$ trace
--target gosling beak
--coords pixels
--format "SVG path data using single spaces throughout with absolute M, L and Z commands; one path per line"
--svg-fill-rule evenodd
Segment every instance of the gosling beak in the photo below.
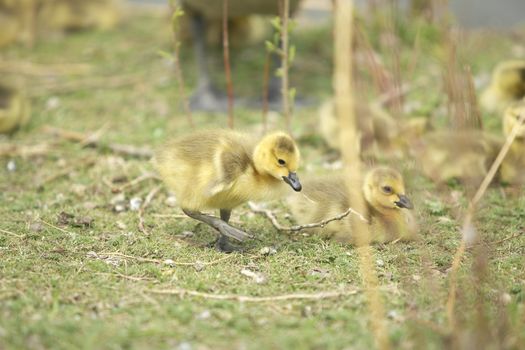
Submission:
M 296 173 L 294 172 L 290 172 L 288 176 L 284 176 L 282 177 L 285 182 L 289 185 L 297 192 L 301 191 L 302 187 L 302 186 Z
M 399 195 L 399 201 L 397 201 L 396 200 L 395 205 L 400 208 L 413 209 L 413 205 L 407 196 L 403 195 Z

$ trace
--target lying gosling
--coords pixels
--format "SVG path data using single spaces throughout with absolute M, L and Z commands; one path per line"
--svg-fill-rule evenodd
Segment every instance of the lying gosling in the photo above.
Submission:
M 12 87 L 4 86 L 0 85 L 0 134 L 5 133 L 12 133 L 18 128 L 25 125 L 29 121 L 30 115 L 30 105 L 25 96 Z
M 497 65 L 493 72 L 491 83 L 482 93 L 480 99 L 480 103 L 483 108 L 490 112 L 503 112 L 508 105 L 525 97 L 525 60 L 507 60 Z
M 500 179 L 502 183 L 517 187 L 525 186 L 525 126 L 523 125 L 517 130 L 519 130 L 515 139 L 501 165 L 500 170 Z M 521 117 L 525 114 L 525 100 L 513 104 L 506 109 L 503 122 L 503 129 L 505 136 L 508 136 L 519 121 Z
M 370 224 L 371 240 L 377 242 L 384 242 L 398 239 L 409 240 L 415 237 L 417 230 L 417 225 L 415 219 L 407 209 L 412 209 L 413 205 L 406 195 L 403 178 L 397 171 L 387 167 L 376 167 L 367 172 L 362 185 L 362 192 L 368 207 L 368 220 Z M 288 203 L 294 217 L 299 224 L 304 224 L 318 222 L 335 216 L 346 211 L 350 205 L 348 197 L 347 182 L 342 175 L 337 174 L 304 182 L 304 195 L 292 195 L 288 197 Z M 314 232 L 329 238 L 347 237 L 350 227 L 347 219 L 333 221 L 321 228 L 316 228 Z
M 380 158 L 386 158 L 383 156 L 402 156 L 404 152 L 408 149 L 409 141 L 420 137 L 431 128 L 428 119 L 423 117 L 398 121 L 383 108 L 377 104 L 373 104 L 369 106 L 364 104 L 358 104 L 356 108 L 357 125 L 360 135 L 360 148 L 364 157 Z M 319 110 L 320 133 L 327 145 L 331 148 L 336 150 L 340 150 L 340 131 L 339 122 L 336 115 L 333 101 L 329 100 L 322 105 Z
M 174 192 L 181 207 L 186 215 L 209 225 L 219 231 L 220 237 L 216 246 L 225 252 L 235 249 L 229 244 L 227 236 L 241 242 L 250 235 L 227 224 L 234 208 L 248 201 L 260 201 L 276 199 L 286 194 L 284 185 L 288 184 L 296 191 L 301 191 L 302 186 L 296 173 L 300 160 L 300 153 L 293 139 L 284 132 L 275 132 L 267 135 L 255 143 L 249 135 L 229 130 L 212 130 L 193 133 L 168 144 L 157 153 L 156 166 L 165 183 Z M 201 213 L 204 209 L 220 209 L 220 219 Z
M 486 133 L 480 130 L 463 130 L 455 131 L 449 130 L 447 131 L 438 131 L 427 134 L 419 144 L 413 146 L 412 151 L 424 175 L 431 179 L 437 184 L 442 185 L 452 181 L 458 181 L 465 185 L 474 187 L 478 186 L 486 175 L 491 165 L 495 159 L 502 144 L 502 141 L 500 137 Z

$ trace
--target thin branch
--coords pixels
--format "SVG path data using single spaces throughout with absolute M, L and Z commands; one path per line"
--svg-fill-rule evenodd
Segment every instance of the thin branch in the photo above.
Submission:
M 251 202 L 247 202 L 252 212 L 265 215 L 271 222 L 273 226 L 277 229 L 281 231 L 297 232 L 305 229 L 309 229 L 321 227 L 325 227 L 329 222 L 341 220 L 351 214 L 358 216 L 363 222 L 369 223 L 369 221 L 360 213 L 351 208 L 349 208 L 345 211 L 333 217 L 323 220 L 319 222 L 306 224 L 303 225 L 285 226 L 279 223 L 277 219 L 271 210 L 265 209 L 258 206 Z
M 111 276 L 115 276 L 119 277 L 133 281 L 153 280 L 155 279 L 148 277 L 139 277 L 128 275 L 123 274 L 118 272 L 113 273 L 97 272 L 94 274 L 98 275 Z
M 269 296 L 261 296 L 263 297 L 229 294 L 213 294 L 177 288 L 175 289 L 148 289 L 143 291 L 147 293 L 170 295 L 177 295 L 181 297 L 188 296 L 198 297 L 206 299 L 217 300 L 229 300 L 241 302 L 251 302 L 255 303 L 260 302 L 286 301 L 295 300 L 317 300 L 338 298 L 346 296 L 356 295 L 360 291 L 357 289 L 352 289 L 340 291 L 327 291 L 316 293 L 300 293 Z
M 138 147 L 130 145 L 118 144 L 115 143 L 105 144 L 101 142 L 97 139 L 92 137 L 93 133 L 89 134 L 84 134 L 79 132 L 62 129 L 49 126 L 44 126 L 43 131 L 54 135 L 69 141 L 76 142 L 92 147 L 100 149 L 108 149 L 112 152 L 121 155 L 139 158 L 151 158 L 153 155 L 153 151 L 146 147 Z
M 50 94 L 60 94 L 74 92 L 81 90 L 96 89 L 108 89 L 119 88 L 124 86 L 133 85 L 144 81 L 144 75 L 139 75 L 135 74 L 133 75 L 128 75 L 105 77 L 97 77 L 80 79 L 71 81 L 51 82 L 40 84 L 35 84 L 31 85 L 31 89 L 29 91 L 29 95 L 34 97 L 47 96 Z
M 17 234 L 15 233 L 4 229 L 0 229 L 0 232 L 13 236 L 18 238 L 22 238 L 26 235 L 21 234 L 23 235 Z
M 289 19 L 290 7 L 289 0 L 282 0 L 283 8 L 281 24 L 281 40 L 282 44 L 281 67 L 282 78 L 281 76 L 282 88 L 281 87 L 282 98 L 283 112 L 285 119 L 287 132 L 291 133 L 291 115 L 289 83 L 289 78 L 288 74 L 289 66 Z
M 352 63 L 353 59 L 352 41 L 353 37 L 354 1 L 350 0 L 335 0 L 334 27 L 334 68 L 333 85 L 335 89 L 335 106 L 340 128 L 340 141 L 344 166 L 344 175 L 348 182 L 356 184 L 362 183 L 361 179 L 360 152 L 358 140 L 357 123 L 354 107 Z M 382 350 L 391 348 L 385 321 L 385 310 L 381 294 L 378 288 L 379 284 L 373 252 L 369 244 L 370 240 L 369 225 L 365 223 L 356 216 L 350 216 L 351 232 L 355 234 L 360 263 L 359 267 L 366 296 L 368 307 L 371 331 L 375 339 L 376 347 Z M 350 204 L 360 212 L 366 213 L 367 208 L 361 191 L 347 185 Z M 341 235 L 340 239 L 347 242 L 352 238 L 347 235 Z
M 228 0 L 223 0 L 223 16 L 222 20 L 223 48 L 224 63 L 226 82 L 227 86 L 228 106 L 228 127 L 232 129 L 234 128 L 234 105 L 233 84 L 231 75 L 231 71 L 229 49 L 228 17 Z
M 154 188 L 150 191 L 146 197 L 144 202 L 138 211 L 138 219 L 139 221 L 138 226 L 140 231 L 146 235 L 149 235 L 149 233 L 145 226 L 144 217 L 144 212 L 147 207 L 151 202 L 154 197 L 158 192 L 160 190 L 161 186 L 159 185 Z
M 151 179 L 160 180 L 160 178 L 157 174 L 153 173 L 145 173 L 119 187 L 112 187 L 112 192 L 121 192 L 142 182 Z
M 40 220 L 41 222 L 46 225 L 50 227 L 60 231 L 67 234 L 71 235 L 75 235 L 75 234 L 71 232 L 54 225 L 41 219 Z
M 38 144 L 26 145 L 4 144 L 0 144 L 0 157 L 12 157 L 19 156 L 23 158 L 27 158 L 28 157 L 44 155 L 49 153 L 50 145 L 49 143 L 40 143 Z
M 84 75 L 92 73 L 93 65 L 82 63 L 65 63 L 49 65 L 44 65 L 26 61 L 0 61 L 0 72 L 12 74 L 16 74 L 37 77 L 44 77 L 62 75 Z
M 198 265 L 203 266 L 208 266 L 216 264 L 224 261 L 230 259 L 236 255 L 228 255 L 219 259 L 214 260 L 207 262 L 198 261 L 192 262 L 179 262 L 168 259 L 163 260 L 157 259 L 148 258 L 132 256 L 117 252 L 102 252 L 100 253 L 96 253 L 97 256 L 115 256 L 135 260 L 141 262 L 149 262 L 159 264 L 167 264 L 169 261 L 169 265 L 178 266 L 194 266 Z
M 184 77 L 182 73 L 180 57 L 180 43 L 178 39 L 179 30 L 178 19 L 185 13 L 177 6 L 173 7 L 172 22 L 172 29 L 174 49 L 173 57 L 174 65 L 175 76 L 178 84 L 179 91 L 179 95 L 181 99 L 183 107 L 185 111 L 188 122 L 191 128 L 195 128 L 195 124 L 193 118 L 190 106 L 189 100 L 186 94 L 185 84 Z
M 262 103 L 262 113 L 263 135 L 268 131 L 268 123 L 269 101 L 269 79 L 271 60 L 271 53 L 268 51 L 266 51 L 265 61 L 264 65 L 263 74 L 263 80 Z
M 66 176 L 73 172 L 78 167 L 76 164 L 71 166 L 67 167 L 60 171 L 44 178 L 37 182 L 37 188 L 41 188 L 42 187 L 50 182 L 54 181 L 64 176 Z M 95 159 L 88 159 L 86 160 L 81 160 L 82 164 L 81 163 L 82 167 L 87 167 L 92 165 L 96 163 Z
M 489 242 L 487 242 L 487 245 L 493 245 L 500 244 L 509 240 L 519 237 L 523 235 L 523 232 L 519 232 L 514 234 L 513 234 L 506 237 L 500 240 Z

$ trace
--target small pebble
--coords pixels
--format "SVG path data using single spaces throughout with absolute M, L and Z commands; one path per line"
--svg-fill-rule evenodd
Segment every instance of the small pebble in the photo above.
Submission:
M 54 96 L 51 96 L 46 102 L 46 109 L 48 110 L 52 110 L 57 108 L 60 104 L 60 100 L 58 97 Z
M 196 318 L 200 320 L 205 320 L 210 318 L 211 316 L 211 312 L 209 310 L 205 310 L 198 314 Z
M 376 261 L 376 265 L 380 267 L 383 267 L 384 265 L 384 261 L 381 259 L 377 259 Z
M 9 160 L 6 166 L 7 170 L 7 171 L 12 172 L 16 171 L 16 164 L 14 160 Z
M 177 206 L 177 201 L 175 196 L 170 196 L 165 200 L 165 204 L 170 207 L 174 207 Z
M 171 259 L 165 259 L 163 262 L 163 264 L 171 266 L 174 266 L 175 265 L 175 261 Z
M 124 193 L 119 193 L 111 199 L 110 203 L 113 205 L 121 204 L 121 202 L 125 202 L 125 197 Z
M 130 210 L 134 211 L 138 211 L 141 207 L 142 203 L 142 199 L 139 197 L 134 197 L 130 200 L 129 207 L 130 205 Z
M 120 221 L 118 221 L 117 220 L 116 225 L 119 229 L 124 230 L 127 228 L 127 225 Z
M 34 222 L 30 225 L 29 229 L 34 232 L 40 232 L 44 229 L 44 225 L 42 223 L 38 222 Z
M 260 249 L 259 254 L 262 255 L 271 255 L 276 254 L 277 250 L 272 247 L 264 247 Z
M 117 212 L 121 212 L 125 211 L 126 207 L 125 206 L 121 204 L 117 204 L 116 206 L 115 204 L 114 210 Z
M 193 349 L 192 345 L 188 342 L 181 342 L 180 344 L 179 342 L 179 346 L 178 344 L 177 350 L 191 350 Z
M 202 262 L 198 261 L 194 263 L 193 266 L 196 271 L 202 271 L 205 267 L 205 266 Z

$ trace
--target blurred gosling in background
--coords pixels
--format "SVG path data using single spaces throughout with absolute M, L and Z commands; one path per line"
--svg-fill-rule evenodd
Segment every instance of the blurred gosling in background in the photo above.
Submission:
M 521 187 L 525 186 L 525 127 L 523 124 L 519 129 L 518 133 L 509 151 L 501 165 L 500 172 L 500 179 L 503 183 L 508 184 L 514 187 Z M 506 110 L 504 114 L 503 129 L 505 136 L 509 135 L 519 120 L 525 113 L 525 99 L 521 101 L 510 105 Z
M 492 74 L 492 79 L 489 86 L 482 92 L 480 99 L 480 104 L 486 111 L 494 113 L 502 113 L 509 104 L 520 100 L 525 97 L 525 60 L 510 60 L 499 63 L 494 70 Z

